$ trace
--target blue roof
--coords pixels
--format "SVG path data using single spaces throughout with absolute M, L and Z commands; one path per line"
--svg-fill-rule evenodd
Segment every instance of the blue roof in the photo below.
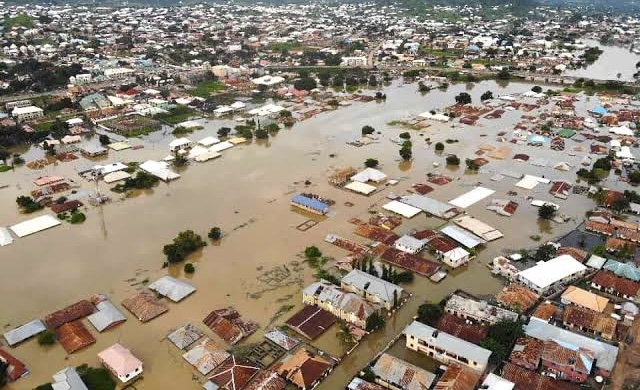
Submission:
M 600 115 L 604 115 L 608 113 L 608 110 L 601 106 L 596 106 L 598 107 L 595 107 L 591 110 L 592 112 Z
M 329 205 L 316 199 L 310 198 L 303 195 L 296 195 L 292 198 L 292 202 L 299 204 L 312 209 L 324 212 L 329 208 Z
M 476 45 L 470 45 L 468 48 L 468 50 L 473 51 L 479 51 L 480 49 L 480 47 Z

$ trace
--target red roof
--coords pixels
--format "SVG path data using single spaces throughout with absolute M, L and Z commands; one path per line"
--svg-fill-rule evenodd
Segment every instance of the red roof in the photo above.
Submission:
M 316 338 L 322 334 L 337 321 L 336 320 L 335 316 L 327 311 L 315 306 L 305 306 L 304 308 L 295 314 L 286 321 L 287 326 L 304 336 L 312 340 Z
M 87 300 L 82 300 L 65 308 L 52 313 L 46 316 L 44 321 L 48 328 L 54 329 L 68 322 L 74 321 L 83 317 L 85 317 L 91 314 L 95 311 L 95 307 Z
M 8 377 L 11 381 L 15 381 L 20 378 L 29 374 L 29 371 L 23 363 L 12 355 L 0 348 L 0 360 L 2 360 L 8 364 L 8 368 L 7 371 Z
M 245 359 L 237 358 L 233 355 L 215 370 L 209 380 L 219 386 L 220 389 L 231 390 L 239 390 L 244 388 L 259 371 L 260 369 L 247 360 Z
M 439 320 L 436 326 L 437 329 L 472 343 L 479 344 L 486 336 L 488 332 L 488 328 L 475 324 L 468 324 L 465 319 L 453 315 L 446 312 Z
M 514 383 L 515 385 L 514 390 L 579 390 L 579 385 L 561 381 L 557 381 L 549 377 L 538 374 L 537 373 L 518 366 L 511 363 L 506 363 L 503 369 L 502 377 Z
M 435 274 L 440 269 L 440 265 L 437 263 L 418 256 L 403 252 L 394 248 L 389 248 L 383 253 L 382 258 L 385 261 L 398 266 L 415 272 L 421 275 L 429 277 Z
M 615 274 L 605 271 L 601 271 L 596 274 L 592 280 L 592 283 L 601 286 L 605 289 L 611 289 L 623 295 L 630 297 L 636 297 L 640 289 L 640 284 L 636 282 L 616 276 Z

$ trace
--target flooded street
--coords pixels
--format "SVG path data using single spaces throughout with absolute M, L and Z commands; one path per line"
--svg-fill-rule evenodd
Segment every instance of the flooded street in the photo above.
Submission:
M 321 390 L 340 388 L 411 321 L 420 303 L 439 300 L 459 287 L 475 294 L 495 294 L 503 285 L 503 280 L 493 277 L 485 264 L 498 254 L 537 245 L 529 236 L 540 235 L 543 242 L 573 230 L 594 202 L 576 194 L 565 200 L 554 199 L 542 185 L 530 192 L 514 187 L 516 180 L 507 178 L 497 183 L 488 179 L 499 171 L 508 170 L 575 182 L 575 171 L 587 150 L 575 156 L 551 150 L 496 142 L 495 135 L 501 131 L 511 131 L 523 112 L 508 110 L 500 120 L 481 119 L 476 127 L 435 123 L 428 129 L 412 132 L 413 162 L 401 162 L 394 139 L 406 128 L 388 126 L 389 122 L 453 104 L 456 94 L 467 90 L 478 104 L 482 93 L 490 89 L 496 95 L 527 92 L 533 85 L 516 83 L 501 86 L 490 80 L 473 85 L 459 84 L 421 95 L 415 85 L 386 87 L 387 102 L 360 103 L 309 119 L 264 141 L 255 141 L 223 152 L 223 157 L 207 163 L 189 165 L 180 179 L 124 200 L 110 191 L 113 201 L 99 208 L 87 207 L 87 221 L 81 225 L 68 224 L 15 241 L 13 245 L 0 248 L 2 267 L 0 278 L 0 321 L 4 331 L 97 293 L 105 293 L 121 309 L 120 302 L 142 287 L 142 282 L 164 276 L 162 247 L 182 231 L 190 228 L 203 236 L 214 226 L 220 226 L 225 234 L 220 245 L 209 245 L 192 259 L 197 272 L 189 279 L 199 291 L 179 304 L 169 303 L 169 312 L 146 324 L 140 323 L 127 312 L 128 321 L 103 335 L 90 328 L 98 343 L 69 357 L 59 344 L 47 349 L 30 340 L 10 351 L 28 364 L 31 374 L 8 389 L 30 389 L 51 379 L 51 375 L 67 365 L 98 364 L 96 354 L 118 340 L 145 363 L 145 378 L 136 384 L 136 389 L 163 389 L 168 382 L 180 389 L 199 389 L 203 378 L 182 359 L 180 351 L 164 339 L 168 332 L 189 322 L 205 330 L 202 320 L 211 310 L 232 305 L 246 318 L 258 322 L 262 328 L 243 344 L 259 341 L 267 326 L 279 325 L 301 306 L 301 288 L 313 280 L 313 271 L 299 256 L 306 246 L 317 245 L 324 254 L 338 259 L 348 253 L 322 241 L 331 232 L 364 244 L 366 240 L 353 234 L 354 226 L 346 222 L 352 218 L 368 219 L 370 206 L 379 211 L 388 193 L 404 194 L 414 183 L 425 183 L 427 173 L 444 172 L 458 179 L 427 195 L 445 202 L 469 190 L 479 182 L 497 192 L 465 211 L 502 231 L 505 237 L 489 244 L 468 267 L 451 273 L 439 285 L 419 276 L 407 289 L 414 297 L 388 322 L 385 330 L 369 336 L 321 385 Z M 24 167 L 0 175 L 0 184 L 11 184 L 0 192 L 0 225 L 7 226 L 29 218 L 18 213 L 15 198 L 33 189 L 32 179 L 46 175 L 69 176 L 88 191 L 93 186 L 75 173 L 75 167 L 88 162 L 82 159 L 35 171 Z M 332 168 L 352 166 L 360 168 L 366 158 L 378 158 L 382 172 L 401 182 L 368 198 L 330 186 L 326 179 Z M 292 211 L 289 202 L 291 195 L 304 189 L 335 201 L 334 214 L 304 233 L 294 228 L 311 217 Z M 456 153 L 461 159 L 474 158 L 479 144 L 512 147 L 512 152 L 506 160 L 491 159 L 478 174 L 464 174 L 464 164 L 453 172 L 444 167 L 446 153 Z M 168 154 L 169 135 L 156 134 L 144 140 L 145 149 L 111 152 L 103 162 L 159 160 Z M 526 195 L 560 204 L 562 212 L 574 218 L 566 224 L 552 224 L 541 232 L 537 220 L 537 209 L 524 199 Z M 515 200 L 521 204 L 513 218 L 500 216 L 484 208 L 492 198 Z M 395 230 L 398 234 L 443 225 L 443 221 L 418 215 Z M 379 142 L 359 148 L 345 144 L 359 136 L 362 125 L 372 125 L 379 133 Z M 546 168 L 510 160 L 514 153 L 528 153 L 549 161 Z M 332 353 L 341 350 L 333 327 L 316 344 Z M 226 121 L 208 121 L 204 129 L 188 137 L 194 140 L 216 134 L 217 128 L 234 123 Z M 445 144 L 445 155 L 438 155 L 424 140 L 428 137 L 434 142 L 457 138 L 459 143 Z M 580 97 L 579 113 L 597 104 L 597 98 Z M 562 160 L 575 166 L 569 173 L 555 170 L 551 167 Z M 273 315 L 288 304 L 296 307 L 277 318 Z M 284 277 L 274 279 L 270 276 L 286 265 Z M 27 161 L 40 156 L 40 149 L 26 153 Z M 181 265 L 168 271 L 174 276 L 182 274 Z M 508 197 L 506 191 L 517 190 L 518 196 Z M 526 115 L 549 110 L 547 106 Z M 567 141 L 567 151 L 577 143 Z

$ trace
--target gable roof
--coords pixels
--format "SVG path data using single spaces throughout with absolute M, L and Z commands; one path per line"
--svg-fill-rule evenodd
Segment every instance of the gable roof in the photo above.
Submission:
M 261 370 L 246 359 L 237 358 L 232 355 L 221 365 L 215 369 L 209 380 L 215 384 L 221 389 L 230 390 L 239 390 L 244 388 L 254 376 Z
M 323 358 L 311 352 L 305 348 L 297 349 L 296 354 L 287 356 L 275 369 L 280 375 L 300 388 L 310 389 L 331 370 L 332 364 Z
M 107 366 L 119 376 L 124 376 L 129 374 L 144 364 L 130 352 L 131 351 L 120 344 L 116 343 L 98 354 L 98 358 Z
M 575 286 L 569 286 L 561 296 L 563 302 L 569 302 L 589 309 L 598 312 L 603 312 L 610 300 L 606 298 Z
M 407 390 L 420 390 L 430 388 L 436 377 L 433 373 L 413 365 L 405 361 L 388 354 L 389 353 L 383 353 L 372 368 L 375 375 L 391 385 Z

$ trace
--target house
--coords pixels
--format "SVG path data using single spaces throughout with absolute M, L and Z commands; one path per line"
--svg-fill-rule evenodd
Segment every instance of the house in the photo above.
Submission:
M 539 367 L 544 346 L 545 341 L 530 337 L 521 337 L 517 339 L 509 359 L 512 363 L 525 368 L 536 372 Z
M 368 61 L 367 57 L 365 56 L 353 56 L 349 57 L 342 57 L 340 66 L 355 67 L 362 67 L 367 65 Z
M 39 118 L 44 116 L 44 112 L 41 108 L 34 106 L 28 106 L 24 107 L 17 107 L 12 110 L 12 117 L 16 119 L 19 122 L 21 122 Z
M 306 306 L 288 319 L 285 323 L 289 328 L 309 339 L 314 340 L 331 327 L 336 321 L 336 317 L 332 314 L 325 310 L 315 306 Z
M 565 307 L 563 314 L 563 325 L 568 328 L 574 330 L 595 335 L 596 337 L 608 340 L 613 340 L 616 334 L 617 320 L 606 314 L 597 312 L 575 305 L 569 305 Z
M 542 365 L 547 372 L 555 373 L 557 379 L 566 380 L 573 382 L 582 383 L 587 380 L 593 368 L 595 361 L 594 354 L 592 351 L 575 346 L 557 342 L 554 340 L 548 340 L 543 343 L 541 358 Z
M 600 271 L 591 279 L 591 287 L 600 291 L 603 291 L 609 294 L 626 299 L 633 300 L 639 295 L 640 289 L 640 283 L 616 276 L 615 274 L 605 271 Z
M 225 362 L 231 355 L 225 350 L 224 346 L 220 345 L 206 336 L 200 343 L 187 352 L 182 355 L 184 359 L 198 370 L 202 375 L 206 375 Z
M 474 370 L 462 365 L 452 364 L 447 369 L 435 386 L 432 390 L 475 390 L 476 386 L 480 379 L 481 374 Z
M 511 283 L 503 289 L 496 297 L 497 302 L 517 312 L 526 312 L 530 309 L 537 303 L 540 296 L 531 290 L 523 286 L 516 283 Z
M 524 368 L 511 363 L 506 363 L 502 370 L 502 377 L 514 385 L 513 390 L 530 390 L 534 389 L 547 390 L 577 390 L 579 389 L 578 385 L 563 381 L 559 381 L 552 378 Z
M 485 301 L 481 301 L 455 293 L 448 300 L 444 308 L 445 312 L 459 317 L 479 323 L 492 325 L 502 321 L 514 321 L 518 319 L 518 314 L 514 312 L 489 304 Z
M 449 313 L 444 313 L 439 319 L 435 327 L 439 330 L 447 333 L 451 335 L 475 344 L 480 344 L 486 337 L 488 333 L 488 326 L 481 325 Z
M 529 322 L 525 327 L 525 335 L 544 341 L 552 340 L 572 349 L 580 348 L 585 350 L 592 351 L 595 359 L 595 375 L 600 375 L 608 378 L 615 365 L 618 354 L 618 347 L 597 340 L 590 337 L 584 336 L 555 326 L 536 318 L 531 318 Z
M 631 262 L 621 262 L 611 259 L 604 264 L 602 269 L 611 272 L 617 276 L 634 281 L 635 282 L 640 282 L 640 268 L 635 263 Z
M 513 265 L 511 260 L 503 256 L 499 256 L 494 258 L 492 262 L 489 266 L 491 269 L 493 274 L 502 276 L 510 280 L 515 280 L 517 277 L 517 275 L 520 271 L 520 269 Z
M 179 302 L 196 291 L 196 288 L 188 282 L 177 279 L 170 276 L 164 276 L 148 285 L 149 290 L 155 291 L 159 295 L 164 296 L 175 302 Z
M 81 153 L 82 154 L 87 157 L 96 157 L 100 156 L 105 155 L 108 153 L 108 149 L 105 148 L 99 145 L 87 144 L 85 144 L 78 147 L 78 148 Z
M 30 373 L 25 364 L 15 357 L 1 348 L 0 349 L 0 362 L 4 362 L 6 365 L 6 377 L 9 381 L 13 382 L 21 378 L 26 376 Z
M 426 247 L 428 240 L 417 239 L 408 235 L 404 235 L 394 242 L 394 248 L 395 248 L 406 253 L 414 254 L 414 255 L 422 251 Z
M 53 381 L 50 386 L 55 390 L 89 390 L 80 377 L 75 368 L 71 367 L 67 367 L 53 375 Z
M 404 331 L 406 338 L 406 347 L 410 349 L 424 354 L 446 364 L 456 363 L 467 366 L 482 373 L 486 369 L 491 353 L 492 352 L 481 347 L 463 340 L 414 320 Z
M 376 378 L 376 383 L 381 384 L 384 388 L 410 390 L 420 390 L 430 388 L 434 381 L 436 376 L 430 372 L 402 360 L 384 352 L 378 359 L 375 364 L 371 369 Z
M 285 379 L 279 376 L 278 373 L 272 370 L 261 370 L 251 381 L 243 390 L 284 390 L 287 384 Z
M 361 296 L 373 303 L 382 305 L 388 310 L 390 310 L 399 304 L 401 298 L 404 290 L 400 287 L 394 284 L 362 271 L 355 269 L 341 279 L 341 288 L 346 291 L 352 292 Z
M 105 367 L 123 383 L 128 383 L 142 374 L 143 370 L 143 363 L 132 354 L 130 350 L 117 343 L 97 354 L 98 358 Z
M 461 247 L 457 247 L 443 254 L 442 255 L 442 261 L 446 264 L 453 268 L 456 268 L 469 262 L 470 258 L 470 253 Z
M 484 380 L 480 388 L 486 390 L 514 390 L 515 384 L 512 382 L 497 375 L 493 373 L 489 373 L 489 374 Z
M 605 309 L 610 299 L 608 299 L 575 286 L 569 286 L 561 296 L 561 302 L 566 305 L 573 304 L 597 312 L 602 313 Z
M 214 370 L 205 387 L 205 389 L 212 389 L 239 390 L 244 389 L 247 385 L 258 373 L 260 369 L 247 360 L 236 357 L 232 355 L 224 363 Z
M 326 203 L 319 200 L 302 194 L 299 194 L 294 196 L 291 200 L 291 205 L 312 213 L 320 215 L 324 215 L 328 213 L 329 209 L 329 205 Z
M 383 181 L 387 178 L 387 175 L 380 171 L 376 169 L 372 168 L 367 168 L 352 176 L 349 180 L 364 183 L 370 182 L 379 183 Z
M 568 255 L 562 255 L 545 262 L 540 262 L 536 265 L 517 274 L 517 280 L 521 283 L 540 294 L 544 294 L 558 288 L 564 284 L 576 279 L 585 274 L 587 269 L 584 265 Z
M 275 371 L 281 376 L 293 384 L 298 388 L 302 390 L 310 390 L 315 388 L 333 369 L 333 364 L 325 358 L 312 352 L 305 348 L 300 348 L 292 355 L 286 357 L 275 367 Z
M 187 150 L 193 147 L 194 144 L 193 141 L 183 137 L 184 138 L 179 138 L 171 141 L 169 144 L 169 151 L 172 153 L 176 153 L 182 150 Z
M 321 308 L 326 310 L 337 317 L 355 325 L 365 330 L 367 320 L 372 314 L 380 310 L 381 305 L 372 303 L 366 299 L 354 293 L 343 290 L 331 283 L 324 280 L 321 280 L 310 285 L 303 290 L 303 303 L 310 305 L 316 305 Z

